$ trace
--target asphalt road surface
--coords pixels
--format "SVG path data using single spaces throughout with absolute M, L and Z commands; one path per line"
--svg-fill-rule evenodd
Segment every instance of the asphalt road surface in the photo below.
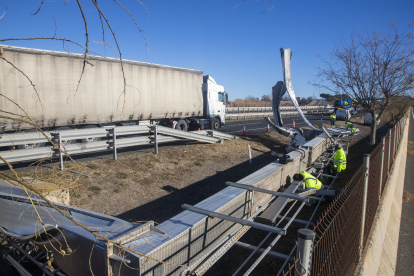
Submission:
M 219 129 L 218 131 L 234 135 L 242 136 L 244 124 L 246 127 L 246 135 L 255 135 L 267 132 L 267 123 L 264 118 L 260 118 L 256 119 L 228 120 L 227 119 L 224 127 Z M 100 158 L 101 159 L 112 158 L 112 150 L 83 154 L 71 156 L 77 161 L 88 161 Z M 148 145 L 146 146 L 138 146 L 118 149 L 118 156 L 127 155 L 132 153 L 154 151 L 154 145 Z M 292 126 L 293 120 L 295 120 L 296 127 L 302 127 L 306 126 L 303 119 L 299 116 L 292 116 L 290 117 L 283 117 L 284 126 Z M 13 164 L 14 167 L 19 173 L 31 170 L 37 166 L 33 166 L 33 161 L 29 161 L 27 162 L 22 162 Z M 160 149 L 169 148 L 196 142 L 182 141 L 184 142 L 176 142 L 163 144 L 159 144 Z M 306 115 L 307 119 L 316 127 L 318 126 L 322 115 Z M 53 163 L 59 162 L 58 158 L 54 158 L 52 161 L 43 162 L 41 166 L 49 166 Z M 0 167 L 0 169 L 8 173 L 12 173 L 5 165 Z M 329 116 L 325 115 L 323 117 L 323 121 L 329 121 Z M 337 125 L 343 123 L 343 121 L 337 121 Z M 276 131 L 270 127 L 270 132 Z
M 257 119 L 231 120 L 226 120 L 225 126 L 218 130 L 222 132 L 240 136 L 242 135 L 244 124 L 246 128 L 246 135 L 255 135 L 267 132 L 268 125 L 264 118 L 259 118 Z M 307 126 L 302 117 L 298 116 L 293 116 L 289 117 L 283 117 L 282 119 L 285 127 L 292 127 L 293 121 L 294 119 L 296 127 L 302 127 Z M 321 119 L 321 115 L 305 115 L 312 125 L 318 127 Z M 325 115 L 322 118 L 324 122 L 330 121 L 329 116 Z M 335 125 L 339 125 L 345 123 L 342 121 L 337 121 Z M 271 126 L 269 131 L 273 132 L 275 131 Z

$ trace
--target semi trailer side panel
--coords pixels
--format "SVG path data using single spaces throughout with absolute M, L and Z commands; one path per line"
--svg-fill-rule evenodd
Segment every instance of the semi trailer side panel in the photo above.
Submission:
M 88 57 L 83 76 L 80 81 L 83 64 L 83 55 L 0 45 L 4 51 L 3 57 L 28 76 L 35 86 L 38 96 L 27 78 L 11 65 L 4 61 L 0 62 L 0 90 L 2 94 L 8 97 L 11 101 L 3 97 L 0 101 L 1 110 L 24 116 L 24 109 L 30 116 L 37 119 L 40 126 L 47 127 L 86 124 L 108 123 L 118 121 L 158 119 L 174 117 L 204 116 L 202 91 L 203 71 L 126 60 L 122 61 L 127 85 L 124 93 L 122 70 L 119 59 L 93 56 Z M 0 120 L 0 127 L 7 123 L 5 130 L 14 130 L 19 128 L 19 122 L 8 120 Z M 20 124 L 20 129 L 31 127 Z M 80 85 L 77 91 L 79 79 Z

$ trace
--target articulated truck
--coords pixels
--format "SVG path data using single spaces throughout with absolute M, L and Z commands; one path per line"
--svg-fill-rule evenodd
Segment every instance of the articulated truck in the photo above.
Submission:
M 84 73 L 82 74 L 84 55 L 1 45 L 0 53 L 8 62 L 0 60 L 0 110 L 7 112 L 8 116 L 30 116 L 39 128 L 50 130 L 101 127 L 109 124 L 124 125 L 154 123 L 183 130 L 194 129 L 217 129 L 225 124 L 225 105 L 228 98 L 222 86 L 218 85 L 211 76 L 203 76 L 203 71 L 128 60 L 122 60 L 123 70 L 119 59 L 96 56 L 87 56 Z M 33 126 L 15 120 L 0 118 L 0 131 L 6 132 L 33 131 Z M 124 78 L 126 83 L 124 92 Z

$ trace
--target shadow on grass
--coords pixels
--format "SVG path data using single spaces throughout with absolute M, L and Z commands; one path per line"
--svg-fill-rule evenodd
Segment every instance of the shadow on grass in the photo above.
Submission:
M 247 161 L 223 171 L 218 171 L 215 175 L 208 177 L 189 186 L 179 189 L 173 188 L 167 185 L 162 188 L 170 193 L 169 194 L 160 198 L 154 200 L 138 207 L 116 216 L 121 219 L 136 221 L 144 221 L 153 220 L 160 223 L 182 212 L 181 205 L 185 203 L 190 205 L 194 205 L 227 187 L 225 184 L 226 181 L 235 182 L 249 175 L 267 165 L 270 163 L 275 161 L 275 157 L 271 156 L 270 153 L 266 153 L 253 158 L 251 163 Z

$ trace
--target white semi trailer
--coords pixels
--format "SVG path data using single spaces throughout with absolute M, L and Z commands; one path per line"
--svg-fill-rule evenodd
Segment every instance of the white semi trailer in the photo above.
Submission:
M 120 59 L 95 56 L 88 57 L 84 73 L 81 78 L 83 63 L 83 55 L 69 53 L 1 45 L 2 55 L 10 63 L 0 59 L 0 110 L 12 117 L 18 115 L 34 118 L 39 127 L 48 130 L 59 130 L 71 128 L 96 127 L 111 124 L 123 125 L 148 123 L 148 122 L 171 126 L 182 130 L 204 128 L 218 129 L 225 124 L 225 104 L 228 99 L 223 87 L 218 85 L 211 76 L 203 76 L 203 71 L 128 60 L 122 60 L 126 83 L 125 93 Z M 0 131 L 29 131 L 34 127 L 15 120 L 0 118 Z M 35 90 L 30 82 L 34 83 Z

